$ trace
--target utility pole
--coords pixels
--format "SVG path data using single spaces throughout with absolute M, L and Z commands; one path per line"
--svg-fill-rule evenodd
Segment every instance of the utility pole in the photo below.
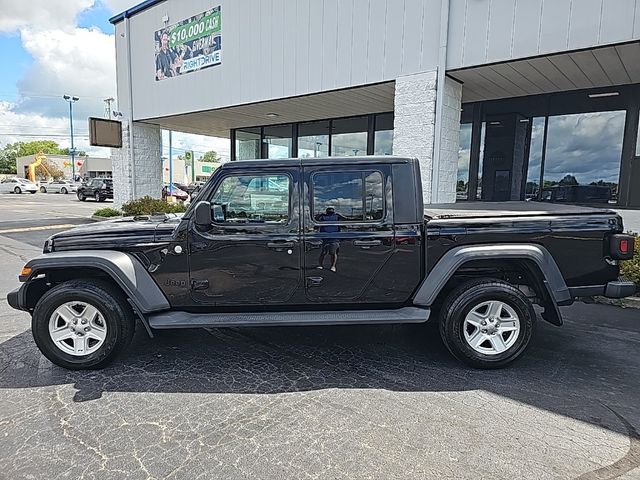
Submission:
M 114 98 L 110 97 L 103 100 L 105 103 L 105 118 L 110 119 L 111 119 L 112 112 L 111 105 L 115 100 Z
M 76 181 L 75 170 L 75 156 L 76 150 L 74 144 L 73 118 L 73 104 L 79 100 L 79 97 L 66 94 L 62 98 L 69 103 L 70 134 L 70 138 L 71 144 L 69 151 L 71 157 L 72 169 L 72 181 Z

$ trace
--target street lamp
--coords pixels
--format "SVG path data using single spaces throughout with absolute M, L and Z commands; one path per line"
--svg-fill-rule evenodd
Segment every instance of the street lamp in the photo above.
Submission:
M 76 150 L 74 144 L 73 119 L 73 104 L 79 100 L 79 97 L 66 94 L 62 98 L 69 103 L 70 134 L 71 144 L 69 151 L 71 157 L 72 169 L 72 181 L 75 181 L 76 178 L 75 173 L 75 156 Z

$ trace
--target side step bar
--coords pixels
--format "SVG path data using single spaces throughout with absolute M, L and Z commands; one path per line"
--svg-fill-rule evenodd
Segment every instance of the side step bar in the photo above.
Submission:
M 400 309 L 388 310 L 365 310 L 274 312 L 240 313 L 192 313 L 181 311 L 171 311 L 148 315 L 149 327 L 156 329 L 187 328 L 254 326 L 294 326 L 317 325 L 340 325 L 363 324 L 420 323 L 428 320 L 430 312 L 428 308 L 405 307 Z

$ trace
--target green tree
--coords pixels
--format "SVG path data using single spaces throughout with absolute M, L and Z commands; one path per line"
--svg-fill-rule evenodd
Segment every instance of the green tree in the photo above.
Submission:
M 212 150 L 207 152 L 199 159 L 199 160 L 203 162 L 219 162 L 220 158 L 217 152 Z

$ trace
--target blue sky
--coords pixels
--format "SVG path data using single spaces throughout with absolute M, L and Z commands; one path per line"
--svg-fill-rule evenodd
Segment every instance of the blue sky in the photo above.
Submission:
M 74 127 L 77 146 L 93 155 L 110 155 L 109 149 L 88 146 L 88 116 L 100 117 L 104 115 L 104 98 L 116 97 L 114 30 L 108 18 L 140 2 L 140 0 L 12 0 L 3 4 L 0 20 L 0 49 L 3 53 L 3 73 L 0 77 L 0 147 L 10 143 L 40 139 L 53 139 L 65 148 L 69 143 L 69 106 L 62 98 L 63 94 L 77 95 L 81 99 L 74 105 Z M 173 137 L 176 155 L 187 149 L 202 152 L 214 149 L 227 158 L 229 153 L 228 140 L 177 133 Z M 165 144 L 164 155 L 169 154 Z

